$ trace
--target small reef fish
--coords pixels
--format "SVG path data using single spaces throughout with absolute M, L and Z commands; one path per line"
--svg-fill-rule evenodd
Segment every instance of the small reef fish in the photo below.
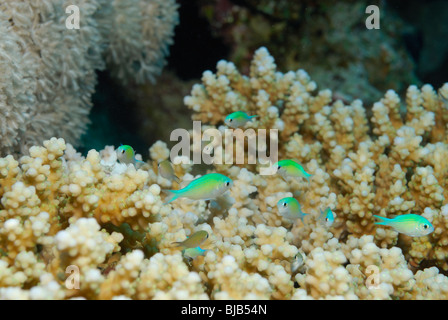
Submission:
M 295 256 L 291 263 L 291 272 L 293 275 L 296 274 L 303 265 L 304 263 L 304 259 L 301 253 L 299 251 Z
M 204 241 L 208 239 L 209 235 L 207 231 L 202 230 L 197 232 L 196 232 L 189 237 L 185 240 L 181 242 L 175 242 L 171 243 L 174 244 L 178 247 L 189 248 L 195 248 L 200 246 Z
M 392 227 L 396 231 L 412 237 L 421 237 L 429 234 L 433 232 L 434 228 L 432 224 L 425 218 L 419 215 L 413 214 L 403 214 L 405 215 L 400 215 L 392 219 L 387 218 L 375 215 L 372 215 L 381 221 L 374 223 L 377 225 L 383 225 Z
M 319 221 L 322 223 L 327 227 L 329 227 L 333 224 L 335 219 L 332 211 L 328 206 L 323 212 L 320 208 L 320 214 Z
M 246 113 L 242 111 L 238 111 L 233 113 L 232 113 L 225 118 L 225 124 L 229 126 L 229 127 L 236 128 L 243 127 L 247 122 L 256 117 L 258 117 L 258 115 L 250 116 Z
M 118 147 L 116 151 L 118 160 L 122 163 L 129 164 L 134 164 L 139 163 L 144 164 L 145 162 L 136 159 L 135 156 L 135 152 L 133 148 L 131 146 L 127 145 L 120 145 L 122 146 Z
M 304 223 L 303 218 L 308 214 L 303 212 L 302 213 L 301 207 L 299 203 L 295 198 L 291 197 L 287 197 L 279 200 L 277 204 L 278 209 L 280 214 L 287 219 L 293 221 L 297 219 L 301 219 Z
M 158 173 L 164 178 L 172 181 L 173 180 L 177 182 L 178 183 L 180 183 L 180 179 L 175 175 L 173 167 L 170 161 L 168 160 L 163 160 L 165 161 L 161 161 L 158 165 Z
M 304 170 L 304 169 L 302 165 L 301 165 L 297 162 L 293 160 L 282 160 L 277 162 L 277 169 L 280 175 L 286 180 L 287 177 L 292 177 L 294 178 L 301 177 L 305 178 L 309 183 L 309 178 L 313 175 L 308 173 Z
M 169 194 L 169 195 L 164 204 L 170 203 L 171 202 L 178 198 L 186 197 L 192 200 L 209 200 L 214 199 L 221 195 L 225 192 L 229 190 L 233 185 L 233 181 L 229 178 L 224 175 L 217 173 L 211 173 L 203 176 L 190 182 L 187 186 L 179 190 L 163 190 Z
M 183 251 L 183 256 L 187 259 L 189 264 L 191 265 L 191 261 L 195 258 L 199 256 L 204 256 L 208 250 L 206 249 L 202 249 L 198 246 L 199 247 L 192 248 L 188 248 L 184 250 Z

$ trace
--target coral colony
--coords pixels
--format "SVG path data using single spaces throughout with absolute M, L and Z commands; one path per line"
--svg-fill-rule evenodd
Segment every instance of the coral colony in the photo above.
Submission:
M 7 64 L 1 64 L 0 81 L 7 85 L 0 87 L 0 136 L 2 140 L 0 166 L 0 299 L 418 299 L 448 299 L 448 165 L 448 115 L 446 102 L 448 83 L 437 89 L 429 85 L 409 86 L 403 99 L 390 89 L 374 104 L 369 117 L 361 100 L 341 101 L 331 90 L 319 87 L 303 69 L 281 72 L 266 47 L 255 50 L 247 75 L 240 73 L 232 62 L 218 61 L 215 72 L 204 71 L 201 84 L 195 84 L 183 103 L 194 112 L 191 120 L 202 121 L 202 130 L 213 129 L 225 133 L 224 119 L 236 111 L 258 116 L 244 123 L 244 127 L 256 130 L 278 130 L 278 160 L 295 160 L 306 175 L 259 174 L 260 163 L 215 163 L 208 166 L 205 175 L 192 174 L 195 164 L 184 155 L 170 157 L 171 151 L 164 141 L 156 141 L 149 150 L 150 158 L 142 164 L 142 155 L 133 155 L 132 161 L 118 161 L 119 146 L 106 146 L 102 151 L 90 150 L 85 157 L 58 134 L 65 130 L 76 141 L 85 126 L 95 79 L 94 70 L 108 65 L 119 79 L 151 77 L 160 71 L 177 17 L 174 1 L 135 1 L 140 7 L 125 6 L 131 0 L 82 2 L 87 27 L 57 51 L 45 52 L 53 41 L 58 42 L 58 8 L 43 0 L 31 7 L 20 1 L 7 0 L 0 3 L 0 57 L 6 56 Z M 409 221 L 408 214 L 415 214 L 420 232 L 415 233 L 412 225 L 378 224 L 378 220 Z M 140 24 L 159 31 L 159 35 L 126 36 Z M 169 199 L 166 190 L 194 190 L 194 196 Z M 280 209 L 291 198 L 306 215 Z M 79 67 L 61 79 L 54 76 L 73 64 Z M 250 147 L 237 141 L 232 159 Z M 208 174 L 215 178 L 213 187 L 197 184 Z M 135 56 L 141 50 L 140 45 L 156 55 Z M 122 20 L 117 30 L 106 23 Z M 269 148 L 267 143 L 255 146 L 261 152 Z M 165 175 L 157 166 L 167 160 Z M 38 13 L 42 20 L 35 25 L 30 25 Z M 131 60 L 141 61 L 137 73 Z M 214 309 L 200 310 L 196 313 L 213 314 Z M 30 55 L 19 55 L 23 45 Z M 43 130 L 50 135 L 42 144 Z M 98 14 L 97 6 L 107 6 Z M 155 17 L 142 19 L 142 13 Z M 219 143 L 213 152 L 225 147 Z
M 88 123 L 88 117 L 91 106 L 91 98 L 97 82 L 95 71 L 107 69 L 121 82 L 125 83 L 132 79 L 139 83 L 148 80 L 154 81 L 155 76 L 162 71 L 178 18 L 176 0 L 122 0 L 118 1 L 102 0 L 79 1 L 78 8 L 82 16 L 79 30 L 66 29 L 66 20 L 69 16 L 65 13 L 66 1 L 60 0 L 40 0 L 32 1 L 2 0 L 0 4 L 0 36 L 1 50 L 0 79 L 0 126 L 0 154 L 24 154 L 32 146 L 54 136 L 63 136 L 73 144 L 77 144 Z

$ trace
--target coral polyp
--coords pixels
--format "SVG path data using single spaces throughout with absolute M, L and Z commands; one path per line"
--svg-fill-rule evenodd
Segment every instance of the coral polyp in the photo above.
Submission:
M 201 84 L 195 84 L 184 102 L 193 112 L 193 119 L 202 121 L 205 128 L 224 130 L 222 125 L 227 114 L 240 110 L 260 116 L 246 125 L 254 129 L 279 129 L 279 159 L 297 159 L 310 175 L 310 179 L 285 179 L 278 175 L 260 175 L 254 166 L 216 164 L 209 167 L 207 173 L 218 172 L 234 181 L 227 193 L 211 201 L 180 198 L 166 205 L 163 190 L 178 189 L 178 182 L 158 175 L 157 164 L 169 157 L 170 151 L 164 142 L 158 141 L 150 149 L 150 159 L 140 166 L 118 162 L 114 147 L 110 146 L 101 151 L 91 150 L 84 157 L 62 138 L 52 138 L 30 148 L 29 155 L 16 159 L 11 154 L 0 159 L 0 298 L 7 299 L 282 299 L 448 299 L 447 257 L 448 210 L 447 195 L 448 171 L 445 160 L 448 155 L 447 127 L 448 121 L 444 96 L 448 96 L 448 82 L 437 91 L 430 85 L 409 87 L 403 100 L 391 89 L 368 111 L 360 99 L 348 103 L 339 99 L 328 89 L 321 89 L 304 70 L 281 72 L 266 48 L 262 47 L 255 52 L 248 75 L 241 74 L 232 62 L 218 61 L 216 73 L 204 71 Z M 392 228 L 375 224 L 373 215 L 390 218 L 410 213 L 421 215 L 434 226 L 434 232 L 418 238 L 399 233 Z M 277 207 L 279 199 L 294 197 L 308 215 L 301 219 L 284 219 Z M 200 244 L 201 252 L 193 257 L 183 255 L 182 249 L 172 244 L 184 240 L 199 231 L 205 231 L 209 236 Z M 172 159 L 174 173 L 182 183 L 200 177 L 182 157 Z M 335 215 L 333 224 L 321 223 L 321 212 L 327 208 Z M 72 271 L 80 274 L 77 282 L 68 276 Z M 299 253 L 302 260 L 299 266 L 292 267 Z

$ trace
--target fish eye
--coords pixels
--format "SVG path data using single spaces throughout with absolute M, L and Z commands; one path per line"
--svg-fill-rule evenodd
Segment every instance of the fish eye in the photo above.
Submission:
M 121 151 L 122 155 L 125 151 L 123 148 Z
M 281 169 L 281 166 L 279 164 L 278 169 Z
M 430 227 L 426 224 L 424 224 L 423 227 L 425 229 L 429 228 Z
M 232 122 L 234 120 L 231 118 L 230 117 L 229 122 Z
M 283 205 L 285 207 L 288 205 L 286 204 L 288 203 L 284 202 Z
M 228 181 L 224 184 L 227 186 L 231 185 L 230 184 L 230 182 Z
M 325 218 L 325 221 L 328 222 L 329 220 L 329 218 Z

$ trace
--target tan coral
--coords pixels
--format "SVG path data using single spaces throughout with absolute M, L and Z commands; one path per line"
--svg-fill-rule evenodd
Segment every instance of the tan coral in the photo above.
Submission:
M 311 251 L 307 258 L 306 262 L 307 270 L 306 274 L 300 274 L 296 275 L 296 279 L 301 288 L 305 290 L 310 297 L 317 298 L 334 299 L 338 298 L 353 299 L 358 299 L 354 291 L 350 286 L 352 279 L 350 273 L 341 265 L 347 261 L 343 253 L 340 251 L 333 252 L 325 251 L 319 247 Z
M 158 253 L 149 259 L 144 261 L 141 270 L 140 280 L 137 289 L 137 298 L 142 299 L 156 299 L 171 300 L 178 299 L 182 300 L 189 299 L 209 299 L 208 295 L 204 292 L 205 290 L 198 273 L 189 271 L 187 266 L 182 260 L 180 253 L 172 255 Z
M 193 163 L 182 154 L 172 159 L 175 171 L 183 181 L 178 185 L 158 176 L 156 162 L 169 156 L 168 146 L 158 141 L 150 150 L 152 160 L 140 167 L 117 163 L 114 148 L 110 146 L 101 151 L 90 150 L 85 158 L 63 140 L 53 139 L 31 149 L 29 155 L 17 161 L 10 156 L 0 159 L 0 245 L 3 255 L 0 261 L 0 298 L 144 299 L 380 299 L 445 298 L 447 278 L 436 269 L 417 270 L 429 266 L 447 270 L 447 194 L 446 141 L 439 140 L 447 125 L 437 111 L 444 98 L 446 85 L 440 89 L 438 96 L 430 86 L 408 88 L 405 106 L 392 90 L 373 106 L 373 135 L 368 130 L 369 120 L 360 100 L 349 103 L 335 98 L 329 90 L 321 90 L 304 70 L 281 73 L 266 49 L 260 49 L 255 55 L 249 76 L 241 75 L 231 63 L 219 61 L 217 73 L 205 72 L 202 85 L 196 85 L 185 102 L 194 112 L 194 118 L 210 123 L 202 130 L 211 129 L 226 115 L 241 108 L 260 117 L 246 126 L 255 129 L 279 129 L 279 158 L 297 159 L 311 175 L 310 180 L 260 174 L 260 164 L 217 164 L 208 171 L 224 173 L 234 181 L 232 189 L 221 197 L 209 201 L 180 199 L 164 205 L 163 189 L 180 187 L 200 176 L 193 171 Z M 411 213 L 423 214 L 434 226 L 434 232 L 424 237 L 414 238 L 400 234 L 390 227 L 375 225 L 374 215 L 390 217 Z M 198 230 L 206 230 L 210 236 L 200 247 L 206 252 L 190 260 L 173 242 L 182 241 Z M 294 196 L 308 215 L 303 221 L 287 221 L 278 213 L 277 202 L 287 196 Z M 80 289 L 71 288 L 66 282 L 71 277 L 65 272 L 69 266 L 79 266 Z M 329 206 L 336 216 L 332 226 L 324 225 L 319 212 Z M 305 263 L 295 271 L 291 266 L 299 251 Z M 241 152 L 247 147 L 238 144 L 234 150 Z
M 134 296 L 137 289 L 137 285 L 136 281 L 139 277 L 141 266 L 144 256 L 143 252 L 140 250 L 135 250 L 123 256 L 114 270 L 110 272 L 106 280 L 101 285 L 100 292 L 98 296 L 99 299 L 110 299 L 116 296 L 120 296 L 122 295 L 130 298 Z
M 440 271 L 435 267 L 431 267 L 426 269 L 417 271 L 415 275 L 415 279 L 410 285 L 410 294 L 406 295 L 406 299 L 415 300 L 446 300 L 448 297 L 448 278 L 438 272 Z
M 123 239 L 123 235 L 115 233 L 111 235 L 104 231 L 100 231 L 100 226 L 94 218 L 80 218 L 68 228 L 59 232 L 55 237 L 55 245 L 57 249 L 60 263 L 63 270 L 68 266 L 75 265 L 80 269 L 93 267 L 104 262 L 107 255 L 119 250 L 120 246 L 116 245 Z

